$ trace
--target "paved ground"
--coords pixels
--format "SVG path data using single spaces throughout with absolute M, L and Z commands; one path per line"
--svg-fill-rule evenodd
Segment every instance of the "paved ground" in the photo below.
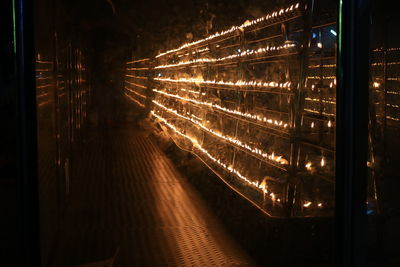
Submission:
M 121 127 L 109 129 L 108 133 L 93 130 L 89 134 L 88 141 L 82 149 L 82 159 L 77 163 L 77 172 L 71 183 L 71 196 L 61 237 L 59 247 L 55 255 L 53 265 L 58 267 L 71 266 L 102 260 L 112 256 L 119 249 L 114 266 L 254 266 L 250 259 L 226 231 L 195 190 L 177 170 L 156 144 L 141 131 Z

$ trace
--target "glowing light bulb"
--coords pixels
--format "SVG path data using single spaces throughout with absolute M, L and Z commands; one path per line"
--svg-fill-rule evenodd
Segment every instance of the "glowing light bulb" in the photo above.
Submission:
M 312 163 L 310 162 L 308 162 L 305 166 L 307 170 L 311 170 L 312 168 Z
M 325 164 L 325 160 L 323 156 L 321 159 L 320 165 L 321 163 L 321 167 L 324 167 L 326 163 Z
M 307 208 L 311 206 L 312 202 L 309 201 L 305 203 L 304 202 L 303 207 Z

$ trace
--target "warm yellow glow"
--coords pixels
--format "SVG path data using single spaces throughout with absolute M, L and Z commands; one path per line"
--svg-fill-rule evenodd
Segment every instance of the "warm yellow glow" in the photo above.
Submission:
M 240 80 L 235 82 L 227 81 L 219 80 L 221 81 L 211 80 L 204 80 L 200 78 L 189 78 L 191 79 L 183 78 L 178 79 L 166 78 L 155 78 L 153 79 L 159 81 L 164 82 L 181 83 L 204 84 L 222 85 L 233 86 L 247 86 L 254 87 L 277 88 L 284 88 L 290 90 L 291 82 L 280 83 L 273 81 L 269 82 L 255 81 L 246 81 Z
M 164 118 L 158 115 L 153 111 L 150 113 L 165 124 L 176 133 L 184 138 L 190 140 L 193 146 L 199 150 L 204 154 L 212 161 L 218 165 L 223 169 L 229 172 L 234 174 L 243 181 L 252 186 L 258 188 L 261 192 L 270 197 L 272 201 L 278 201 L 275 193 L 269 192 L 265 185 L 261 186 L 258 182 L 254 182 L 251 180 L 259 180 L 257 179 L 251 179 L 242 174 L 241 172 L 234 168 L 230 165 L 225 163 L 220 159 L 217 158 L 211 154 L 199 144 L 197 140 L 183 133 L 170 123 Z
M 246 112 L 242 112 L 238 110 L 235 110 L 223 107 L 220 105 L 209 102 L 197 100 L 192 98 L 184 97 L 175 94 L 171 94 L 161 90 L 153 89 L 154 92 L 185 101 L 186 101 L 199 105 L 203 105 L 231 114 L 240 116 L 245 118 L 250 119 L 256 120 L 270 125 L 284 128 L 288 128 L 288 124 L 282 121 L 274 120 L 272 118 L 268 118 L 263 116 L 250 113 Z
M 304 202 L 303 207 L 307 208 L 311 206 L 312 202 L 309 201 L 305 203 Z
M 288 161 L 281 156 L 274 155 L 276 152 L 268 153 L 259 148 L 250 145 L 238 139 L 233 137 L 227 136 L 213 129 L 207 127 L 197 120 L 179 113 L 176 110 L 169 108 L 154 100 L 152 102 L 158 106 L 169 112 L 174 114 L 179 117 L 189 121 L 209 133 L 230 143 L 238 146 L 248 151 L 257 156 L 259 156 L 265 159 L 276 162 L 283 165 L 287 165 Z

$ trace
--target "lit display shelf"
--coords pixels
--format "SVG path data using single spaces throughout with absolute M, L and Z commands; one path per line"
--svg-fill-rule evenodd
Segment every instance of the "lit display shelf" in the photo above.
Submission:
M 223 31 L 160 53 L 153 58 L 128 62 L 126 70 L 125 95 L 137 106 L 147 109 L 152 117 L 180 148 L 191 152 L 216 173 L 226 184 L 269 216 L 326 216 L 333 213 L 334 200 L 336 75 L 336 31 L 335 16 L 331 15 L 331 21 L 314 21 L 313 11 L 304 4 L 296 3 L 266 13 L 263 17 L 247 21 L 241 25 L 229 27 Z

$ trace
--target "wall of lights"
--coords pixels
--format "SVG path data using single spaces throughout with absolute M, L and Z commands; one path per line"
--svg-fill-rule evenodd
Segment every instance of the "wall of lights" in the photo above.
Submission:
M 335 61 L 336 26 L 333 15 L 330 21 L 315 20 L 307 7 L 297 3 L 269 12 L 263 17 L 230 27 L 226 30 L 161 53 L 150 59 L 133 60 L 127 63 L 124 95 L 139 108 L 146 108 L 155 122 L 159 123 L 177 145 L 195 155 L 233 189 L 270 216 L 304 216 L 311 215 L 322 216 L 332 214 L 334 199 L 334 152 L 336 69 Z

